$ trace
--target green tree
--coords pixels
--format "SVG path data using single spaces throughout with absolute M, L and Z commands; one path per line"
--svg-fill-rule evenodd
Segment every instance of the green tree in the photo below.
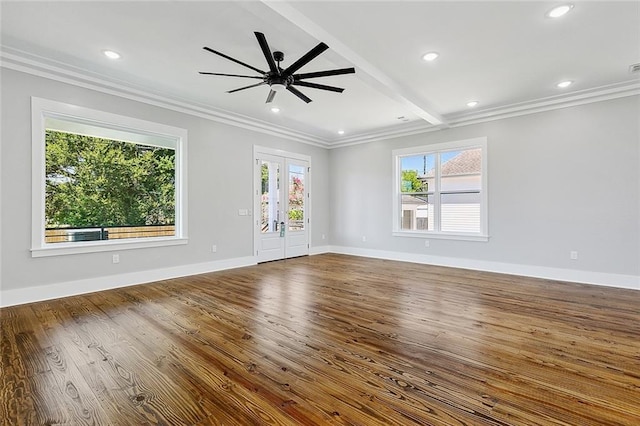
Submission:
M 133 225 L 137 226 L 173 224 L 175 219 L 175 150 L 62 132 L 46 130 L 46 191 L 45 210 L 47 227 L 75 227 Z
M 401 192 L 422 192 L 427 190 L 423 188 L 423 183 L 418 177 L 418 172 L 415 170 L 402 170 L 401 177 L 402 180 L 401 185 Z

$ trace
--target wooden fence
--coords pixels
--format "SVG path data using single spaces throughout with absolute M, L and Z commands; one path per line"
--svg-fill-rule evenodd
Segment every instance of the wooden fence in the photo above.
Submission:
M 149 226 L 131 226 L 109 227 L 87 228 L 67 228 L 45 229 L 45 242 L 50 243 L 78 241 L 112 240 L 119 239 L 142 238 L 171 236 L 175 236 L 175 225 L 153 225 Z

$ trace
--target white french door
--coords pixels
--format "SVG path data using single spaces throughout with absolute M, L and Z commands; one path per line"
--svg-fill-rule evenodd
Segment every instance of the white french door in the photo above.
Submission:
M 256 147 L 254 180 L 255 184 L 255 249 L 258 262 L 263 262 L 306 255 L 309 253 L 309 227 L 310 223 L 309 212 L 309 160 L 303 156 L 266 149 L 260 151 Z

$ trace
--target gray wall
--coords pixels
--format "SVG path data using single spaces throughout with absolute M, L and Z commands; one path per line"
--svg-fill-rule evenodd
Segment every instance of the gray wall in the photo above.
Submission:
M 344 148 L 328 150 L 215 122 L 111 95 L 2 68 L 1 223 L 1 285 L 6 290 L 252 256 L 252 218 L 237 216 L 238 208 L 252 209 L 252 145 L 260 145 L 312 156 L 313 221 L 311 239 L 312 248 L 329 244 L 333 247 L 347 247 L 464 259 L 639 276 L 640 268 L 640 97 L 636 96 Z M 111 264 L 111 252 L 39 258 L 30 257 L 31 213 L 31 151 L 30 96 L 35 96 L 181 127 L 188 130 L 189 245 L 120 251 L 121 263 Z M 479 137 L 488 136 L 489 172 L 489 242 L 431 240 L 427 249 L 422 239 L 391 237 L 392 164 L 391 153 L 393 149 Z M 578 261 L 568 259 L 571 249 L 580 252 Z M 210 245 L 217 244 L 218 253 L 210 253 Z
M 252 256 L 253 238 L 252 217 L 238 215 L 238 209 L 253 209 L 252 186 L 253 144 L 309 155 L 312 160 L 312 247 L 322 245 L 321 235 L 329 232 L 328 160 L 328 153 L 325 149 L 239 128 L 126 99 L 2 68 L 2 153 L 1 157 L 2 237 L 1 281 L 3 290 L 79 280 L 90 278 L 243 257 Z M 31 220 L 31 143 L 30 96 L 40 97 L 188 129 L 188 213 L 189 245 L 135 250 L 120 250 L 120 264 L 111 264 L 111 252 L 37 258 L 30 256 Z M 217 244 L 218 253 L 211 253 L 211 244 Z
M 330 240 L 332 245 L 428 255 L 639 276 L 640 269 L 640 96 L 629 97 L 451 129 L 332 150 L 330 154 L 331 228 Z M 430 239 L 430 247 L 426 248 L 422 239 L 392 236 L 392 149 L 488 136 L 489 242 L 471 242 Z M 570 260 L 568 253 L 573 250 L 578 251 L 579 260 Z

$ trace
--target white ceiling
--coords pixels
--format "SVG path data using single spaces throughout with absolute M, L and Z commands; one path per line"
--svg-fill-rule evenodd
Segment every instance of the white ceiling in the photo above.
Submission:
M 630 74 L 629 66 L 640 62 L 640 1 L 573 1 L 574 9 L 562 18 L 552 19 L 544 15 L 559 1 L 467 1 L 297 1 L 293 2 L 223 1 L 16 2 L 1 1 L 1 65 L 118 91 L 171 106 L 187 109 L 251 127 L 266 128 L 284 136 L 329 147 L 369 140 L 385 135 L 405 134 L 562 106 L 640 93 L 640 73 Z M 279 93 L 272 104 L 264 104 L 269 90 L 266 85 L 227 95 L 226 91 L 257 82 L 249 79 L 198 75 L 198 71 L 249 74 L 253 71 L 201 49 L 205 45 L 263 70 L 268 68 L 253 32 L 264 32 L 271 49 L 285 52 L 284 68 L 322 41 L 331 48 L 298 71 L 306 72 L 354 66 L 357 74 L 318 78 L 314 82 L 346 88 L 342 94 L 307 88 L 299 89 L 314 100 L 307 105 L 289 92 Z M 101 55 L 104 48 L 120 52 L 123 58 L 113 61 Z M 430 63 L 422 61 L 421 55 L 434 50 L 442 56 Z M 576 82 L 567 89 L 558 89 L 555 84 L 567 78 Z M 465 104 L 476 99 L 480 104 L 472 109 Z M 273 104 L 282 110 L 276 115 L 269 110 Z

